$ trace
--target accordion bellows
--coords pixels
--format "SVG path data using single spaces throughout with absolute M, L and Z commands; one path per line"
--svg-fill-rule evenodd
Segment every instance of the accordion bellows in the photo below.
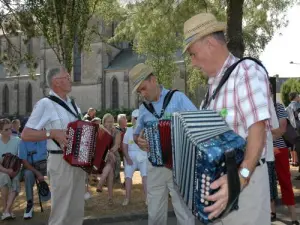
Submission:
M 68 137 L 68 143 L 64 149 L 64 158 L 69 164 L 73 166 L 80 167 L 89 173 L 93 172 L 97 173 L 101 173 L 103 168 L 105 164 L 108 151 L 112 147 L 113 140 L 112 136 L 97 124 L 91 122 L 83 121 L 75 121 L 68 124 L 67 131 Z
M 174 113 L 172 117 L 172 143 L 173 165 L 173 177 L 176 188 L 184 201 L 188 207 L 199 220 L 205 224 L 209 223 L 208 214 L 204 212 L 204 208 L 214 203 L 204 200 L 204 196 L 212 194 L 218 190 L 214 191 L 210 189 L 210 184 L 221 176 L 227 173 L 226 168 L 226 163 L 225 154 L 228 152 L 234 153 L 235 160 L 237 168 L 243 159 L 246 141 L 231 130 L 221 116 L 216 111 L 205 110 L 201 111 Z

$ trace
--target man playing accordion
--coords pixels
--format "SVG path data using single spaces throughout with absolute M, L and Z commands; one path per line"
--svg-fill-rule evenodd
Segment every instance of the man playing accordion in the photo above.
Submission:
M 208 13 L 203 13 L 195 16 L 186 21 L 184 25 L 184 52 L 187 51 L 191 58 L 192 65 L 202 71 L 209 78 L 208 82 L 209 90 L 205 101 L 202 107 L 220 112 L 223 117 L 234 132 L 247 140 L 246 148 L 244 158 L 240 166 L 239 175 L 241 187 L 241 191 L 238 203 L 240 209 L 233 211 L 219 221 L 214 223 L 216 225 L 264 225 L 271 224 L 270 219 L 270 200 L 267 167 L 265 163 L 266 141 L 266 132 L 270 129 L 269 125 L 270 113 L 270 95 L 268 78 L 267 73 L 259 62 L 249 59 L 241 61 L 230 53 L 227 47 L 224 34 L 226 27 L 225 23 L 218 22 L 214 16 Z M 214 194 L 205 197 L 207 201 L 213 201 L 213 204 L 205 208 L 205 211 L 209 213 L 209 219 L 217 218 L 225 210 L 228 200 L 228 181 L 225 174 L 210 185 L 212 189 L 221 189 Z M 227 69 L 239 60 L 239 62 L 233 70 L 227 81 L 221 88 L 218 93 L 213 99 L 209 96 L 213 96 Z
M 133 92 L 137 92 L 139 94 L 149 103 L 153 106 L 154 110 L 152 113 L 142 104 L 139 108 L 139 115 L 134 133 L 134 139 L 141 149 L 149 151 L 148 141 L 141 135 L 145 127 L 145 123 L 159 121 L 158 117 L 161 119 L 168 119 L 173 112 L 182 111 L 193 111 L 197 110 L 193 103 L 181 92 L 177 91 L 171 97 L 169 103 L 165 105 L 164 101 L 168 95 L 169 91 L 159 84 L 156 77 L 153 73 L 153 68 L 142 63 L 135 66 L 129 73 L 130 79 L 133 84 Z M 154 165 L 148 161 L 147 197 L 148 199 L 148 225 L 163 225 L 167 224 L 168 200 L 168 194 L 170 193 L 175 213 L 179 224 L 182 225 L 194 225 L 195 220 L 192 214 L 185 205 L 174 188 L 174 185 L 172 175 L 172 170 L 163 166 L 152 166 Z M 157 116 L 158 113 L 161 116 Z
M 51 211 L 48 225 L 82 225 L 84 216 L 84 205 L 85 183 L 86 172 L 78 167 L 74 167 L 67 163 L 63 158 L 63 154 L 62 147 L 68 144 L 66 130 L 69 123 L 80 119 L 80 110 L 68 96 L 71 91 L 71 78 L 68 72 L 63 68 L 55 68 L 49 70 L 47 74 L 47 80 L 48 84 L 51 89 L 50 96 L 54 96 L 64 102 L 71 111 L 71 112 L 57 103 L 48 98 L 44 98 L 37 102 L 29 119 L 22 133 L 22 139 L 25 141 L 38 141 L 47 140 L 47 148 L 49 155 L 47 165 L 47 170 L 51 188 Z

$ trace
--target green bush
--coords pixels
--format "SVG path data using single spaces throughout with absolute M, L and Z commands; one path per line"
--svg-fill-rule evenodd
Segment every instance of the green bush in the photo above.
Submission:
M 300 93 L 300 83 L 299 79 L 293 78 L 291 78 L 287 80 L 287 81 L 282 84 L 280 92 L 281 93 L 281 97 L 283 104 L 287 107 L 290 103 L 289 97 L 289 93 L 294 92 Z

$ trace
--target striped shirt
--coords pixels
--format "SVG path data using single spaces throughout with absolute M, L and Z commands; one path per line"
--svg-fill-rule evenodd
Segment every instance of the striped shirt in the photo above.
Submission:
M 163 118 L 169 118 L 173 112 L 193 111 L 197 111 L 196 107 L 183 92 L 176 91 L 173 95 L 167 107 L 166 106 L 165 112 Z M 141 132 L 144 127 L 144 123 L 150 121 L 157 121 L 158 119 L 151 113 L 147 110 L 143 104 L 141 104 L 139 108 L 139 116 L 137 122 L 137 126 L 134 132 L 135 135 L 137 135 Z M 163 104 L 164 99 L 169 90 L 168 90 L 163 87 L 161 87 L 161 93 L 158 101 L 154 102 L 151 102 L 156 112 L 156 113 L 160 114 Z
M 288 115 L 285 109 L 284 110 L 284 106 L 280 103 L 276 103 L 276 108 L 275 106 L 277 116 L 280 123 L 280 119 L 284 119 L 288 118 Z M 274 141 L 273 142 L 273 146 L 279 148 L 287 148 L 287 147 L 282 137 L 280 137 L 280 138 Z
M 271 113 L 271 107 L 269 85 L 268 77 L 264 69 L 253 61 L 251 60 L 244 60 L 235 67 L 227 81 L 222 87 L 214 100 L 212 100 L 208 108 L 220 112 L 225 110 L 226 114 L 224 117 L 230 128 L 234 130 L 239 135 L 246 139 L 248 135 L 248 128 L 259 121 L 266 121 L 266 132 L 270 131 L 270 125 L 269 121 Z M 209 86 L 209 96 L 215 90 L 222 78 L 227 68 L 228 68 L 239 59 L 230 54 L 224 64 L 222 69 L 216 77 L 210 77 L 208 82 Z M 265 158 L 266 154 L 266 146 L 265 146 L 262 154 L 262 158 Z M 202 109 L 203 102 L 200 107 Z

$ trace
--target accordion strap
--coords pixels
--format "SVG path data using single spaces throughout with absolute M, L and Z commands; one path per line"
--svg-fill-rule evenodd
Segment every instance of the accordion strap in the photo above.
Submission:
M 245 57 L 240 59 L 229 67 L 225 72 L 219 84 L 215 90 L 213 92 L 211 96 L 209 96 L 209 87 L 206 94 L 204 103 L 202 107 L 202 109 L 206 109 L 210 104 L 211 101 L 215 99 L 216 95 L 217 95 L 224 84 L 226 83 L 232 72 L 236 67 L 239 63 L 245 60 L 251 60 L 258 64 L 260 66 L 266 71 L 266 72 L 268 76 L 268 72 L 262 63 L 258 59 L 250 57 Z
M 151 113 L 158 119 L 160 119 L 164 114 L 165 110 L 169 103 L 173 95 L 177 90 L 170 90 L 166 95 L 164 99 L 163 105 L 161 110 L 160 115 L 157 114 L 154 108 L 152 103 L 147 104 L 146 102 L 143 102 L 143 104 L 147 110 Z
M 51 95 L 47 96 L 47 98 L 55 102 L 61 106 L 65 109 L 75 117 L 79 120 L 81 120 L 81 118 L 77 108 L 75 104 L 74 99 L 71 99 L 71 103 L 76 113 L 76 115 L 68 106 L 68 105 L 59 98 L 55 96 Z
M 230 211 L 234 209 L 238 209 L 238 201 L 239 195 L 241 191 L 240 186 L 240 182 L 238 168 L 236 161 L 236 152 L 234 151 L 230 151 L 225 153 L 225 157 L 227 173 L 228 187 L 228 202 L 226 207 L 222 214 L 222 217 L 227 215 Z

